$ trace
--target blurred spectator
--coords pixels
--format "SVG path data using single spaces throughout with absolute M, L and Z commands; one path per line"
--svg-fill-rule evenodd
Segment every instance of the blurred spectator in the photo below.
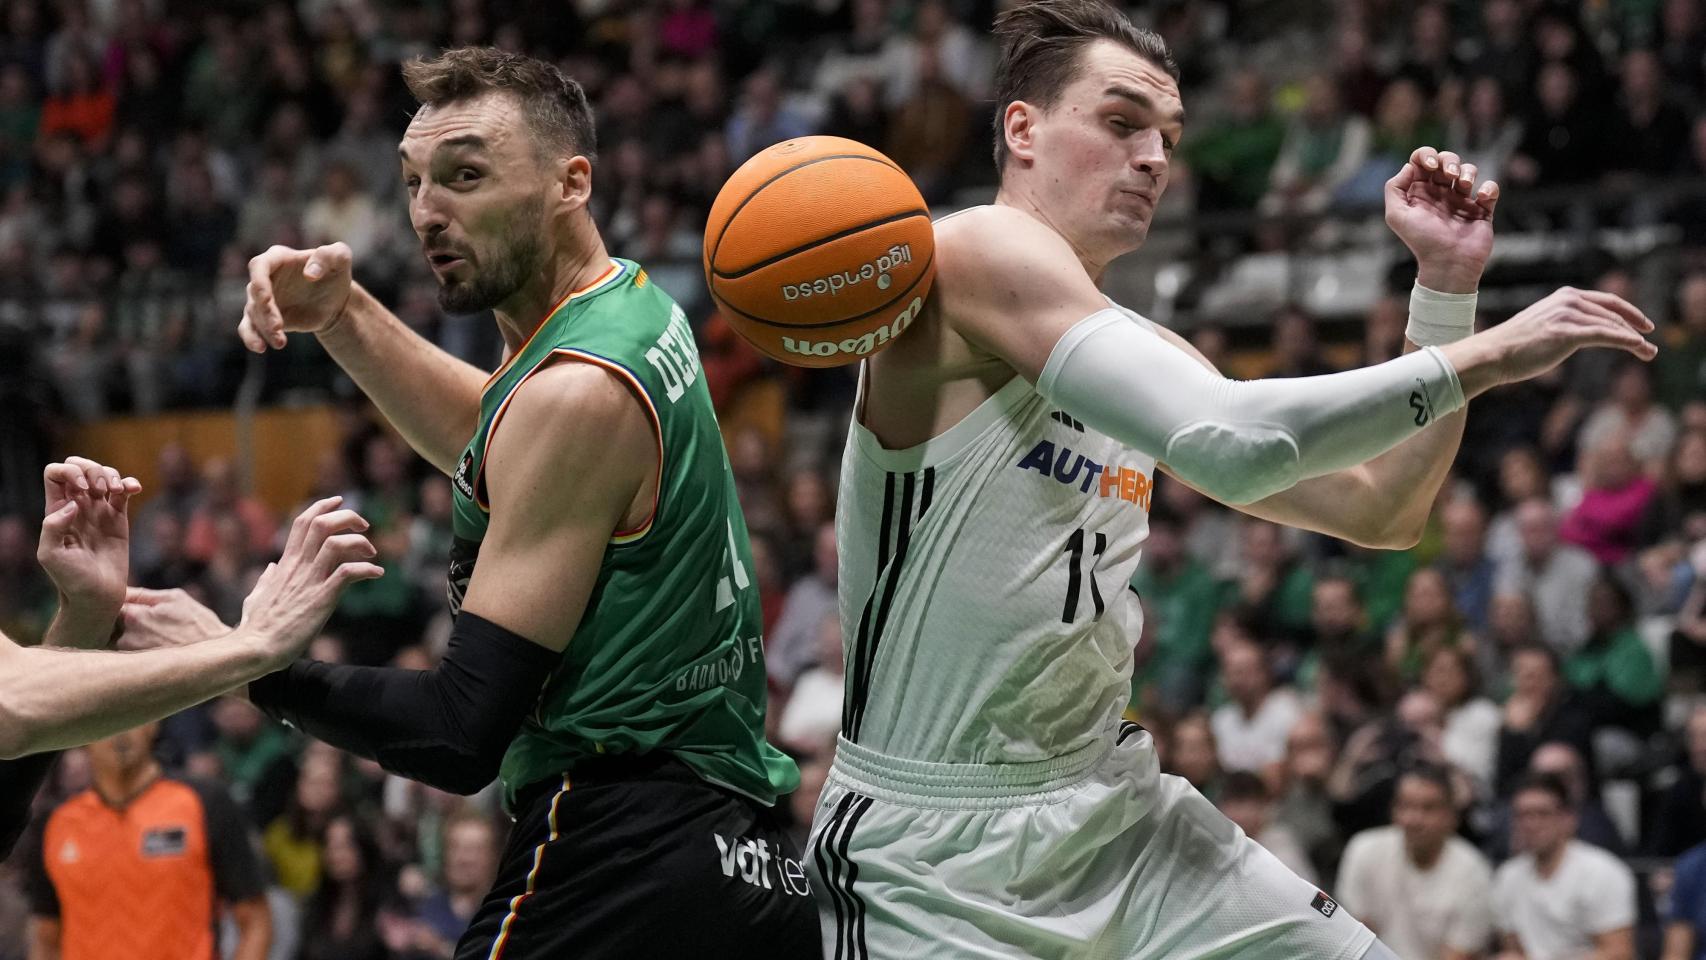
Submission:
M 1214 730 L 1209 717 L 1200 711 L 1194 711 L 1179 719 L 1166 734 L 1165 740 L 1157 739 L 1163 771 L 1184 779 L 1211 801 L 1219 796 L 1222 780 L 1221 766 L 1219 762 Z
M 1643 518 L 1637 540 L 1640 544 L 1659 544 L 1672 541 L 1690 543 L 1706 540 L 1706 431 L 1690 430 L 1680 435 L 1656 497 L 1652 500 Z
M 375 919 L 386 895 L 387 880 L 378 845 L 368 828 L 358 819 L 343 814 L 331 820 L 324 831 L 322 882 L 308 903 L 303 920 L 303 943 L 299 960 L 389 960 L 387 950 L 376 931 Z
M 71 53 L 66 61 L 64 85 L 48 95 L 41 105 L 40 134 L 46 136 L 67 132 L 76 135 L 85 147 L 96 152 L 104 149 L 111 135 L 117 102 L 112 90 L 101 78 L 95 60 L 84 52 Z
M 1180 151 L 1195 180 L 1197 210 L 1207 213 L 1234 210 L 1253 210 L 1265 192 L 1285 134 L 1285 123 L 1274 113 L 1266 79 L 1256 68 L 1245 66 L 1226 74 L 1225 114 L 1192 131 L 1192 135 L 1181 143 Z
M 1261 202 L 1261 209 L 1268 214 L 1314 214 L 1325 208 L 1339 187 L 1360 168 L 1368 152 L 1372 132 L 1366 119 L 1344 109 L 1335 79 L 1325 74 L 1314 75 L 1305 82 L 1303 108 L 1291 122 L 1271 173 L 1270 190 Z
M 1513 689 L 1505 705 L 1503 722 L 1499 736 L 1495 786 L 1500 796 L 1507 796 L 1541 744 L 1554 741 L 1570 744 L 1583 758 L 1592 756 L 1591 723 L 1561 678 L 1558 655 L 1548 646 L 1533 644 L 1513 651 L 1511 655 Z
M 954 85 L 944 79 L 936 48 L 924 46 L 917 50 L 916 85 L 910 96 L 896 107 L 885 139 L 887 155 L 911 175 L 926 203 L 940 203 L 949 197 L 949 189 L 968 140 L 971 105 Z
M 40 639 L 45 633 L 57 606 L 57 592 L 35 560 L 36 544 L 21 516 L 0 514 L 0 578 L 8 587 L 0 593 L 0 630 L 21 642 L 32 642 Z
M 290 730 L 268 720 L 245 699 L 229 696 L 214 701 L 210 708 L 212 723 L 217 736 L 210 748 L 222 780 L 229 785 L 234 798 L 248 813 L 255 824 L 268 824 L 277 815 L 289 794 L 287 788 L 293 774 L 294 741 Z
M 1633 623 L 1630 593 L 1614 579 L 1602 575 L 1590 587 L 1589 609 L 1592 631 L 1587 643 L 1564 659 L 1563 674 L 1575 692 L 1578 703 L 1594 727 L 1616 726 L 1643 737 L 1659 727 L 1658 702 L 1663 690 L 1663 679 Z
M 747 77 L 743 93 L 726 128 L 729 155 L 735 163 L 739 164 L 768 146 L 812 132 L 806 119 L 784 103 L 780 77 L 773 67 L 760 67 Z
M 1388 629 L 1385 642 L 1385 658 L 1388 666 L 1405 684 L 1413 684 L 1420 678 L 1424 668 L 1437 651 L 1454 648 L 1472 657 L 1479 644 L 1474 634 L 1468 630 L 1454 605 L 1445 575 L 1435 568 L 1421 568 L 1411 574 L 1406 588 L 1403 609 Z
M 314 894 L 321 884 L 324 854 L 322 843 L 327 827 L 340 810 L 343 769 L 342 754 L 320 750 L 309 750 L 304 753 L 290 798 L 283 811 L 266 825 L 263 835 L 263 846 L 277 884 L 301 901 Z
M 1285 759 L 1273 819 L 1276 824 L 1284 826 L 1303 847 L 1319 877 L 1330 877 L 1335 871 L 1344 840 L 1335 822 L 1333 801 L 1327 790 L 1327 782 L 1336 762 L 1334 742 L 1327 722 L 1318 711 L 1305 711 L 1287 734 Z
M 1637 545 L 1636 537 L 1643 518 L 1656 497 L 1658 487 L 1652 476 L 1643 474 L 1630 452 L 1627 437 L 1611 436 L 1584 451 L 1582 477 L 1584 488 L 1581 499 L 1560 524 L 1558 534 L 1560 539 L 1588 550 L 1598 562 L 1610 567 L 1618 566 L 1631 556 Z
M 1345 104 L 1355 114 L 1366 117 L 1374 114 L 1381 95 L 1389 78 L 1387 71 L 1376 61 L 1380 53 L 1371 42 L 1367 28 L 1353 18 L 1344 18 L 1338 26 L 1335 38 L 1338 89 Z
M 180 164 L 175 172 L 176 202 L 169 208 L 168 227 L 169 232 L 168 259 L 173 268 L 199 278 L 209 278 L 217 269 L 221 252 L 236 234 L 236 217 L 215 193 L 211 175 L 204 163 Z
M 1476 164 L 1478 178 L 1503 182 L 1511 158 L 1522 138 L 1522 124 L 1508 112 L 1506 95 L 1497 78 L 1489 74 L 1481 74 L 1470 81 L 1465 112 L 1448 125 L 1444 141 L 1457 151 L 1464 162 Z M 1515 7 L 1506 0 L 1496 0 L 1486 6 Z
M 1479 957 L 1491 939 L 1493 918 L 1491 910 L 1492 868 L 1484 856 L 1458 835 L 1458 812 L 1450 776 L 1438 767 L 1420 766 L 1399 776 L 1392 811 L 1393 825 L 1362 832 L 1349 841 L 1335 888 L 1340 904 L 1368 925 L 1399 957 L 1432 959 Z
M 421 950 L 436 956 L 448 955 L 466 930 L 475 912 L 491 888 L 499 864 L 500 840 L 490 818 L 476 815 L 463 815 L 450 820 L 444 827 L 445 856 L 442 887 L 422 903 L 416 911 L 415 919 L 431 933 L 431 950 Z M 417 940 L 416 950 L 422 949 L 423 944 Z
M 1333 368 L 1323 358 L 1315 329 L 1314 318 L 1297 306 L 1288 306 L 1277 313 L 1273 322 L 1273 364 L 1266 377 L 1309 377 L 1333 372 Z
M 838 613 L 837 596 L 838 552 L 833 520 L 819 524 L 814 541 L 811 572 L 799 577 L 787 591 L 787 599 L 766 648 L 766 666 L 772 681 L 790 687 L 813 663 L 824 666 L 819 659 L 823 648 L 819 641 L 820 626 L 826 617 Z
M 1373 652 L 1375 645 L 1367 634 L 1368 620 L 1356 582 L 1344 570 L 1330 571 L 1316 580 L 1311 592 L 1310 647 L 1318 657 L 1330 652 Z
M 218 543 L 217 523 L 220 519 L 228 517 L 238 521 L 241 538 L 239 542 L 246 555 L 261 556 L 270 550 L 276 526 L 270 512 L 257 498 L 239 492 L 236 468 L 231 461 L 223 458 L 213 458 L 204 464 L 202 470 L 202 496 L 190 515 L 185 535 L 187 553 L 192 559 L 208 563 L 213 557 Z
M 1556 777 L 1541 774 L 1522 781 L 1513 793 L 1517 845 L 1522 852 L 1499 868 L 1494 879 L 1493 905 L 1496 922 L 1507 956 L 1521 956 L 1536 960 L 1564 960 L 1589 954 L 1608 960 L 1634 960 L 1635 880 L 1629 868 L 1609 853 L 1574 839 L 1576 820 L 1565 787 Z
M 260 169 L 256 188 L 248 192 L 239 210 L 235 238 L 246 250 L 258 253 L 274 243 L 282 243 L 301 231 L 302 206 L 295 195 L 291 163 L 283 157 L 274 156 L 266 158 Z
M 1150 516 L 1149 533 L 1144 549 L 1144 560 L 1130 586 L 1142 601 L 1146 624 L 1154 624 L 1154 642 L 1136 653 L 1143 662 L 1134 676 L 1134 688 L 1154 685 L 1160 706 L 1178 711 L 1202 700 L 1202 685 L 1215 661 L 1209 640 L 1227 585 L 1215 579 L 1201 563 L 1186 553 L 1177 520 L 1162 502 L 1155 505 Z
M 1496 563 L 1503 564 L 1520 556 L 1523 548 L 1523 540 L 1517 520 L 1517 509 L 1526 501 L 1537 498 L 1550 500 L 1549 479 L 1538 451 L 1529 445 L 1507 449 L 1498 459 L 1498 481 L 1500 496 L 1500 507 L 1489 524 L 1487 532 L 1487 552 Z
M 816 754 L 833 742 L 841 726 L 844 683 L 844 653 L 842 631 L 838 612 L 831 611 L 818 622 L 815 633 L 817 664 L 800 674 L 782 710 L 778 738 L 789 750 L 805 755 Z
M 1314 587 L 1314 575 L 1308 566 L 1299 560 L 1285 542 L 1283 530 L 1276 524 L 1247 517 L 1242 520 L 1239 541 L 1241 549 L 1235 572 L 1239 579 L 1236 600 L 1255 620 L 1284 635 L 1300 637 L 1306 633 L 1311 623 Z
M 1333 199 L 1336 204 L 1354 209 L 1379 207 L 1383 201 L 1385 183 L 1409 158 L 1418 146 L 1444 144 L 1444 130 L 1428 113 L 1428 107 L 1421 82 L 1415 77 L 1402 74 L 1385 86 L 1377 105 L 1368 152 L 1360 166 L 1335 191 Z M 1417 18 L 1431 22 L 1436 16 L 1423 11 L 1439 11 L 1439 6 L 1428 5 L 1418 9 Z M 1412 68 L 1418 68 L 1431 73 L 1430 68 L 1416 63 Z
M 1650 372 L 1646 365 L 1638 361 L 1626 361 L 1615 375 L 1610 395 L 1584 423 L 1577 443 L 1582 451 L 1593 450 L 1610 439 L 1621 438 L 1626 442 L 1631 453 L 1652 476 L 1661 475 L 1666 458 L 1676 439 L 1677 427 L 1674 414 L 1654 402 Z
M 1529 764 L 1529 775 L 1553 775 L 1565 786 L 1576 823 L 1575 839 L 1622 856 L 1627 846 L 1596 794 L 1585 758 L 1575 746 L 1560 742 L 1545 743 L 1536 750 Z M 1508 855 L 1510 849 L 1499 849 L 1500 855 Z
M 1674 870 L 1674 881 L 1670 893 L 1670 908 L 1666 916 L 1663 960 L 1706 960 L 1706 843 L 1688 849 L 1677 861 Z
M 1314 884 L 1320 883 L 1313 866 L 1301 844 L 1284 824 L 1274 822 L 1274 802 L 1268 787 L 1261 777 L 1247 771 L 1232 771 L 1225 776 L 1217 804 L 1220 810 L 1247 835 L 1305 881 Z
M 1706 272 L 1691 272 L 1683 278 L 1678 286 L 1676 298 L 1676 322 L 1661 331 L 1662 348 L 1654 361 L 1654 373 L 1657 395 L 1669 409 L 1678 410 L 1686 403 L 1706 395 Z M 1701 135 L 1700 141 L 1706 144 L 1706 135 Z M 1706 122 L 1699 129 L 1706 133 Z
M 1497 566 L 1486 549 L 1486 515 L 1479 503 L 1470 496 L 1451 497 L 1440 511 L 1443 550 L 1436 564 L 1445 576 L 1452 593 L 1452 603 L 1468 629 L 1483 635 L 1488 627 Z
M 217 955 L 217 920 L 228 910 L 239 933 L 231 955 L 237 960 L 264 960 L 272 939 L 272 921 L 246 823 L 222 787 L 167 777 L 151 753 L 159 725 L 148 724 L 91 744 L 87 749 L 94 786 L 59 805 L 26 843 L 20 861 L 27 872 L 33 918 L 31 957 L 91 960 L 117 952 L 136 960 L 174 960 Z
M 1427 658 L 1421 679 L 1422 688 L 1435 699 L 1443 713 L 1441 749 L 1446 759 L 1454 766 L 1470 776 L 1482 795 L 1490 794 L 1493 784 L 1501 714 L 1496 704 L 1482 694 L 1479 677 L 1470 654 L 1461 648 L 1448 646 L 1437 649 Z
M 1651 49 L 1635 49 L 1625 53 L 1622 60 L 1618 103 L 1613 115 L 1618 118 L 1618 126 L 1606 139 L 1605 163 L 1609 169 L 1658 176 L 1676 170 L 1687 149 L 1690 134 L 1688 117 L 1666 93 L 1662 61 Z
M 1264 773 L 1284 759 L 1287 734 L 1303 709 L 1296 693 L 1288 687 L 1276 687 L 1264 650 L 1253 643 L 1235 643 L 1220 652 L 1221 672 L 1225 682 L 1229 702 L 1214 711 L 1212 721 L 1220 765 L 1227 770 L 1244 770 Z
M 1552 186 L 1576 184 L 1593 178 L 1600 168 L 1601 139 L 1593 134 L 1595 120 L 1589 105 L 1583 102 L 1580 77 L 1567 63 L 1554 61 L 1541 67 L 1535 89 L 1536 108 L 1524 118 L 1524 135 L 1509 163 L 1510 178 L 1517 185 Z
M 305 243 L 319 245 L 340 241 L 350 245 L 355 264 L 369 265 L 389 255 L 393 228 L 371 195 L 361 191 L 356 169 L 347 160 L 335 159 L 328 163 L 321 178 L 322 192 L 308 202 L 302 213 L 302 226 Z
M 1557 515 L 1550 502 L 1536 497 L 1521 504 L 1516 513 L 1522 545 L 1520 554 L 1502 564 L 1497 577 L 1497 592 L 1502 593 L 1523 593 L 1532 601 L 1541 640 L 1561 654 L 1569 654 L 1586 642 L 1591 627 L 1588 617 L 1589 587 L 1598 575 L 1599 567 L 1591 554 L 1577 546 L 1559 542 Z
M 1651 839 L 1648 845 L 1653 855 L 1673 856 L 1706 841 L 1706 705 L 1697 704 L 1689 713 L 1683 729 L 1682 762 L 1677 765 L 1673 779 L 1658 797 L 1654 814 L 1651 818 Z

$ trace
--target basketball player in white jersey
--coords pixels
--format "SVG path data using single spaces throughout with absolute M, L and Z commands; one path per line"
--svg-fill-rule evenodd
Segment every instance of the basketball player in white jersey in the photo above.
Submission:
M 1453 154 L 1422 148 L 1387 185 L 1387 221 L 1419 259 L 1406 355 L 1382 365 L 1323 377 L 1239 383 L 1221 377 L 1179 337 L 1108 301 L 1097 286 L 1110 261 L 1142 245 L 1184 122 L 1174 66 L 1162 40 L 1096 0 L 1044 0 L 1019 6 L 998 21 L 998 201 L 938 223 L 934 295 L 909 333 L 867 363 L 843 462 L 837 523 L 847 686 L 841 741 L 814 820 L 810 857 L 828 958 L 1251 958 L 1255 960 L 1392 958 L 1373 933 L 1247 838 L 1182 779 L 1161 775 L 1149 735 L 1122 723 L 1140 609 L 1126 585 L 1137 564 L 1158 469 L 1248 513 L 1381 548 L 1413 545 L 1460 441 L 1465 400 L 1496 385 L 1538 375 L 1585 346 L 1610 346 L 1650 359 L 1647 319 L 1611 295 L 1562 289 L 1488 332 L 1471 336 L 1475 289 L 1491 245 L 1496 190 Z

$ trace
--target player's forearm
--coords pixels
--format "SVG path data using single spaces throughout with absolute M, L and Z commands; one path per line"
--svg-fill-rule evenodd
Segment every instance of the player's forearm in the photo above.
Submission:
M 0 757 L 8 758 L 79 745 L 135 727 L 205 701 L 276 669 L 277 661 L 260 639 L 238 630 L 228 636 L 204 643 L 137 652 L 73 651 L 7 646 L 0 667 Z
M 413 331 L 359 285 L 354 286 L 342 317 L 318 338 L 327 351 L 421 456 L 449 475 L 476 428 L 481 392 L 488 374 L 446 353 Z
M 109 644 L 119 609 L 106 610 L 78 603 L 61 596 L 58 610 L 44 637 L 44 646 L 93 650 L 105 648 Z

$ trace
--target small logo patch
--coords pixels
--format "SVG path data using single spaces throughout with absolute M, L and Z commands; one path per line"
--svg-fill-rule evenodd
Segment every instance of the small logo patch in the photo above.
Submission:
M 470 476 L 473 465 L 473 456 L 470 448 L 464 454 L 452 479 L 454 487 L 468 500 L 474 500 L 474 492 Z
M 187 848 L 187 830 L 182 826 L 152 829 L 144 835 L 142 845 L 142 857 L 152 858 L 183 855 Z
M 1330 918 L 1337 912 L 1338 904 L 1324 892 L 1318 891 L 1311 904 L 1312 908 L 1321 913 L 1325 917 Z

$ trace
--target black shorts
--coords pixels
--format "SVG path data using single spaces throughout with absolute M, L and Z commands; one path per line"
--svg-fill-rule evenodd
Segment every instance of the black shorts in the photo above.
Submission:
M 571 774 L 569 790 L 555 782 L 525 788 L 517 797 L 514 825 L 494 884 L 457 947 L 455 960 L 588 960 L 686 956 L 701 960 L 724 958 L 819 958 L 821 949 L 817 915 L 800 852 L 774 810 L 705 783 L 673 757 L 656 755 L 631 759 L 601 759 Z

